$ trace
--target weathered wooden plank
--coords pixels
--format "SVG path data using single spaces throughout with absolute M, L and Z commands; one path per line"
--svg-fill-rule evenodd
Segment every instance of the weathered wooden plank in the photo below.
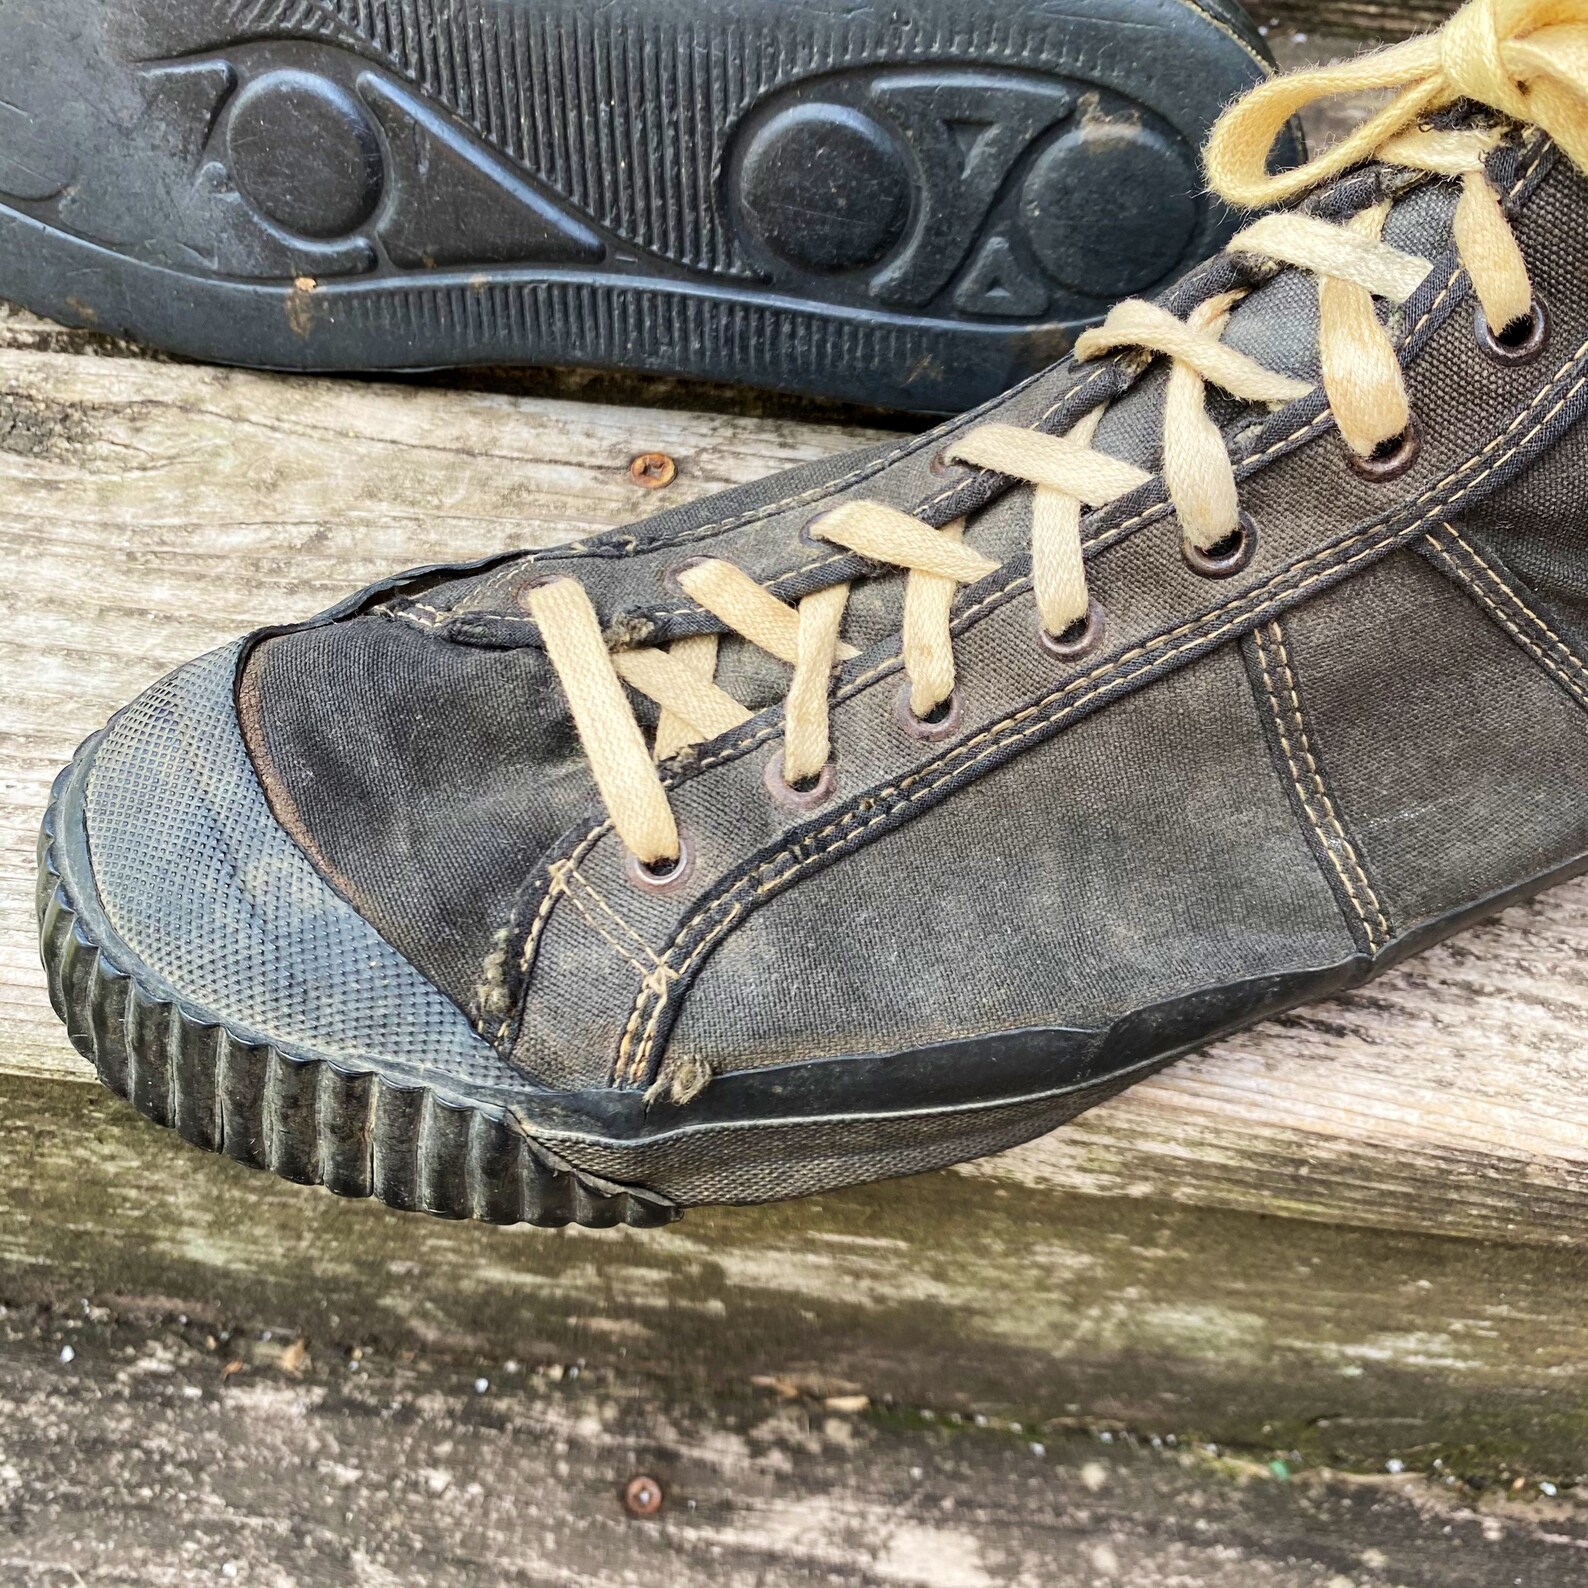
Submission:
M 282 1327 L 327 1342 L 431 1349 L 453 1357 L 581 1361 L 638 1371 L 669 1385 L 730 1385 L 756 1375 L 827 1375 L 899 1403 L 1044 1421 L 1065 1420 L 1302 1453 L 1337 1464 L 1376 1466 L 1393 1457 L 1427 1468 L 1438 1457 L 1489 1472 L 1508 1459 L 1555 1477 L 1588 1475 L 1588 1252 L 1433 1237 L 1034 1187 L 1021 1174 L 923 1177 L 766 1209 L 697 1211 L 666 1232 L 548 1232 L 443 1223 L 307 1190 L 181 1146 L 98 1089 L 13 1074 L 0 1082 L 0 1296 L 77 1305 L 85 1295 L 117 1308 Z
M 1588 1540 L 1588 1508 L 1525 1480 L 1474 1491 L 1454 1477 L 1344 1475 L 1197 1447 L 1157 1449 L 1057 1430 L 947 1424 L 895 1408 L 845 1415 L 814 1398 L 786 1403 L 738 1384 L 710 1400 L 532 1358 L 467 1366 L 363 1352 L 356 1360 L 321 1343 L 218 1336 L 200 1327 L 142 1329 L 79 1317 L 0 1320 L 0 1578 L 15 1588 L 54 1588 L 73 1583 L 352 1585 L 358 1588 L 479 1588 L 483 1585 L 894 1585 L 913 1588 L 1371 1588 L 1559 1588 L 1579 1580 Z M 619 1496 L 640 1475 L 655 1480 L 662 1508 L 647 1520 L 630 1515 Z
M 1369 42 L 1399 39 L 1440 25 L 1458 7 L 1441 0 L 1317 0 L 1244 0 L 1246 7 L 1266 31 L 1277 56 L 1285 63 L 1284 45 L 1299 34 L 1303 43 L 1322 35 Z

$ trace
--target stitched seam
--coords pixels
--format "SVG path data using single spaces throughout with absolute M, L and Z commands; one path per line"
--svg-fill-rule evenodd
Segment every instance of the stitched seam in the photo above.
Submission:
M 567 896 L 577 915 L 640 977 L 642 981 L 650 974 L 650 968 L 639 961 L 621 944 L 585 906 L 574 893 L 569 892 Z
M 652 947 L 610 904 L 574 863 L 570 861 L 564 873 L 582 887 L 600 910 L 620 931 L 635 944 L 651 963 L 653 967 L 659 964 L 659 958 Z
M 643 983 L 657 966 L 648 966 L 637 959 L 627 947 L 588 909 L 575 892 L 564 885 L 562 890 L 577 914 L 640 978 Z
M 401 621 L 405 621 L 428 633 L 434 633 L 454 614 L 444 612 L 436 617 L 427 618 L 419 616 L 412 610 L 397 610 L 388 605 L 384 605 L 377 609 L 382 615 Z
M 1568 643 L 1501 573 L 1497 567 L 1466 539 L 1454 525 L 1446 524 L 1441 526 L 1464 550 L 1481 572 L 1512 601 L 1522 616 L 1547 637 L 1559 650 L 1561 659 L 1577 676 L 1580 683 L 1588 685 L 1588 669 L 1572 651 Z
M 1374 914 L 1374 923 L 1367 923 L 1371 943 L 1376 925 L 1380 948 L 1391 934 L 1391 929 L 1380 899 L 1367 874 L 1359 851 L 1340 817 L 1335 803 L 1314 752 L 1299 694 L 1299 689 L 1283 626 L 1277 619 L 1273 625 L 1273 635 L 1301 748 L 1321 806 L 1366 899 Z
M 1476 549 L 1449 523 L 1440 525 L 1427 536 L 1430 544 L 1440 551 L 1458 580 L 1507 632 L 1581 704 L 1588 705 L 1588 671 L 1557 632 L 1541 617 Z M 1485 580 L 1511 600 L 1523 620 L 1545 635 L 1558 649 L 1558 655 L 1545 650 L 1534 635 L 1529 635 L 1519 627 L 1515 617 L 1501 607 L 1485 584 Z M 1439 534 L 1447 534 L 1459 544 L 1474 566 L 1464 570 L 1448 548 L 1439 545 Z
M 952 427 L 943 426 L 895 449 L 883 458 L 819 489 L 823 494 L 846 489 L 873 476 Z M 548 886 L 525 933 L 518 960 L 519 991 L 536 952 L 556 896 Z M 1513 208 L 1528 183 L 1533 180 L 1550 146 L 1543 136 L 1524 143 L 1523 154 L 1504 202 Z M 711 532 L 739 527 L 809 499 L 816 488 L 696 530 L 691 538 L 705 539 Z M 1242 462 L 1243 477 L 1280 449 L 1326 431 L 1333 416 L 1326 410 L 1259 454 Z M 1091 389 L 1114 366 L 1105 363 L 1054 399 L 1037 421 L 1039 427 Z M 1442 288 L 1404 338 L 1403 346 L 1413 342 L 1449 298 L 1465 271 L 1456 260 Z M 1018 577 L 979 600 L 956 620 L 955 634 L 992 605 L 1014 597 L 1030 580 Z M 696 770 L 704 771 L 775 736 L 777 724 L 768 722 L 758 732 L 696 763 Z M 895 652 L 855 679 L 841 692 L 843 700 L 900 666 L 900 654 Z M 574 849 L 574 859 L 580 859 L 610 831 L 610 820 L 599 820 Z M 1127 525 L 1112 532 L 1104 531 L 1095 539 L 1098 549 L 1118 542 L 1132 526 Z M 1136 523 L 1166 510 L 1160 495 L 1158 507 L 1138 513 Z M 500 1043 L 516 1015 L 508 1015 L 499 1025 L 495 1039 Z M 680 536 L 671 544 L 687 544 L 690 537 Z
M 841 836 L 788 865 L 795 849 L 787 848 L 744 874 L 742 882 L 774 872 L 751 896 L 757 898 L 807 868 L 829 850 L 889 819 L 895 810 L 934 791 L 936 787 L 1065 716 L 1065 712 L 1039 716 L 1035 722 L 1026 721 L 1083 686 L 1091 684 L 1068 703 L 1069 714 L 1109 691 L 1119 677 L 1116 663 L 1090 673 L 955 748 L 955 755 L 992 738 L 992 742 L 972 757 L 951 763 L 942 761 L 868 797 L 864 807 L 856 807 L 826 827 L 799 841 L 800 846 L 816 844 L 838 832 Z M 1178 645 L 1165 643 L 1177 640 L 1199 624 L 1187 625 L 1132 650 L 1127 657 L 1151 656 L 1153 663 L 1169 660 L 1207 640 L 1217 639 L 1237 630 L 1246 613 L 1241 614 Z M 727 906 L 725 894 L 684 923 L 674 937 L 674 943 L 715 908 L 727 911 L 676 970 L 682 978 L 744 910 L 743 898 Z M 1242 602 L 1231 603 L 1207 616 L 1216 616 L 1244 603 L 1249 608 L 1258 607 L 1275 594 L 1297 594 L 1339 570 L 1326 566 L 1287 589 L 1278 580 L 1249 594 Z M 1375 542 L 1347 557 L 1338 567 L 1346 568 L 1385 549 Z M 1360 542 L 1375 532 L 1367 528 L 1334 548 L 1327 555 L 1336 556 L 1342 547 Z M 1385 547 L 1413 535 L 1420 524 L 1385 537 Z M 886 808 L 860 823 L 860 812 L 881 801 L 890 801 Z M 651 1040 L 665 997 L 651 1016 L 646 1042 Z M 648 1050 L 643 1046 L 636 1058 L 636 1067 L 648 1061 Z M 620 1063 L 630 1036 L 627 1026 L 619 1052 Z M 1002 732 L 1017 723 L 1026 723 L 1016 733 Z M 638 1004 L 634 1015 L 644 1012 Z
M 743 910 L 743 901 L 737 901 L 733 905 L 726 914 L 678 968 L 678 976 L 683 977 L 698 960 L 705 949 L 715 943 Z M 1034 727 L 1028 727 L 1000 742 L 963 765 L 955 766 L 949 771 L 940 775 L 924 789 L 907 797 L 911 800 L 921 797 L 939 782 L 943 781 L 978 763 L 988 755 L 1003 747 L 1004 743 L 1013 744 L 1037 729 Z M 666 993 L 658 995 L 656 1006 L 647 1023 L 647 1034 L 633 1062 L 636 1073 L 649 1064 L 649 1047 L 654 1037 L 661 1013 L 666 1003 Z M 814 851 L 805 860 L 787 868 L 784 872 L 775 875 L 767 882 L 757 889 L 754 896 L 758 897 L 774 886 L 794 876 L 825 853 L 827 848 L 836 847 L 836 843 Z M 1518 450 L 1534 434 L 1552 419 L 1568 401 L 1588 384 L 1588 377 L 1579 377 L 1575 385 L 1568 389 L 1554 409 L 1544 416 L 1527 436 L 1521 439 L 1514 450 Z M 1403 529 L 1386 538 L 1386 545 L 1392 545 L 1398 541 L 1410 539 L 1449 504 L 1441 503 L 1437 509 Z M 1051 703 L 1052 696 L 1048 702 L 1006 719 L 994 729 L 986 731 L 976 739 L 967 742 L 966 748 L 987 737 L 989 732 L 995 732 L 1029 715 L 1032 710 L 1039 710 Z M 1294 595 L 1316 583 L 1335 570 L 1327 569 L 1322 572 L 1312 575 L 1294 586 L 1286 593 Z M 1501 457 L 1467 483 L 1466 488 L 1470 491 L 1496 470 L 1505 459 Z M 791 851 L 784 851 L 783 853 L 746 874 L 747 878 L 762 874 L 771 866 L 788 857 Z M 826 837 L 852 818 L 853 814 L 811 836 L 809 842 L 815 842 Z M 1372 546 L 1358 552 L 1340 564 L 1341 569 L 1347 567 L 1378 550 L 1378 546 Z M 852 829 L 854 833 L 864 832 L 879 822 L 885 820 L 891 813 L 891 809 Z M 630 1024 L 625 1029 L 624 1037 L 619 1050 L 619 1060 L 620 1066 L 624 1061 L 624 1056 L 630 1041 L 630 1032 L 633 1025 L 634 1016 L 632 1014 Z M 1071 703 L 1077 707 L 1106 690 L 1110 678 L 1102 685 Z M 1463 470 L 1457 470 L 1438 486 L 1433 487 L 1417 500 L 1426 501 L 1429 496 L 1453 480 L 1459 478 Z M 697 921 L 703 919 L 707 912 L 702 911 L 685 923 L 675 937 L 675 942 Z M 893 788 L 883 791 L 873 798 L 889 798 L 903 789 L 909 780 L 904 780 Z M 1209 639 L 1219 637 L 1221 632 L 1226 632 L 1236 625 L 1231 623 L 1224 625 L 1222 630 L 1216 626 L 1201 638 Z M 1156 660 L 1162 661 L 1170 659 L 1180 651 L 1191 647 L 1183 646 L 1162 653 Z M 1120 657 L 1115 665 L 1146 651 L 1149 647 L 1137 647 L 1135 651 L 1126 654 Z M 1262 595 L 1273 593 L 1279 585 L 1276 580 L 1252 595 Z M 1164 638 L 1173 639 L 1186 632 L 1184 627 L 1152 643 L 1161 645 Z M 1341 545 L 1351 544 L 1353 539 L 1359 540 L 1373 533 L 1371 529 L 1362 531 L 1358 536 L 1345 540 Z M 1588 348 L 1588 343 L 1585 343 L 1573 360 L 1568 362 L 1567 367 Z M 1535 406 L 1544 399 L 1542 391 L 1530 406 Z M 1463 469 L 1470 468 L 1477 458 L 1468 460 Z M 1200 621 L 1205 622 L 1208 616 L 1217 616 L 1217 612 L 1205 615 Z M 637 1003 L 634 1015 L 640 1013 L 641 1003 Z M 1227 611 L 1237 603 L 1230 603 L 1221 611 Z M 845 841 L 851 834 L 847 834 L 837 842 Z M 1044 723 L 1038 723 L 1036 727 L 1044 726 Z M 1294 574 L 1296 569 L 1286 571 Z M 1297 564 L 1298 569 L 1306 564 Z M 1081 683 L 1085 680 L 1078 680 L 1074 683 Z M 1074 688 L 1073 684 L 1066 688 Z
M 1297 797 L 1366 934 L 1370 949 L 1376 950 L 1390 933 L 1381 905 L 1363 869 L 1357 851 L 1340 820 L 1311 746 L 1282 626 L 1278 620 L 1254 630 L 1253 638 L 1273 719 Z M 1268 652 L 1272 643 L 1284 673 L 1288 712 L 1282 703 Z
M 1154 661 L 1168 661 L 1191 645 L 1162 647 L 1186 633 L 1243 605 L 1252 606 L 1279 594 L 1295 596 L 1333 574 L 1394 545 L 1413 539 L 1452 504 L 1445 500 L 1400 530 L 1383 535 L 1383 546 L 1373 542 L 1331 567 L 1327 566 L 1286 587 L 1298 572 L 1378 533 L 1374 525 L 1346 537 L 1334 547 L 1295 564 L 1274 579 L 1230 603 L 1122 655 L 1107 666 L 989 728 L 953 751 L 954 756 L 1050 707 L 1069 692 L 1102 676 L 1104 682 L 1070 702 L 1072 710 L 1103 693 L 1126 662 L 1159 649 Z M 1550 386 L 1543 387 L 1503 431 L 1479 452 L 1415 499 L 1411 506 L 1424 504 L 1459 480 L 1468 495 L 1545 427 L 1588 383 L 1588 375 L 1579 375 L 1549 410 L 1499 458 L 1490 458 L 1495 448 L 1515 432 L 1550 395 Z M 893 807 L 855 826 L 858 807 L 834 823 L 798 842 L 802 846 L 817 843 L 846 826 L 851 829 L 835 842 L 811 851 L 806 858 L 776 873 L 751 896 L 757 897 L 807 868 L 830 849 L 890 817 Z M 1045 719 L 1004 737 L 969 760 L 952 763 L 943 760 L 913 776 L 931 778 L 924 788 L 894 803 L 898 806 L 921 797 L 941 782 L 957 776 L 1007 745 L 1012 745 L 1048 724 Z M 644 994 L 637 1002 L 619 1047 L 618 1066 L 640 1074 L 649 1062 L 649 1051 L 668 993 L 658 994 L 638 1050 L 629 1058 L 635 1018 L 642 1014 Z M 734 902 L 676 969 L 681 979 L 744 910 L 742 900 Z M 713 910 L 724 907 L 725 895 L 683 923 L 662 958 L 665 964 L 678 940 Z M 794 852 L 788 848 L 745 874 L 746 881 L 788 860 Z M 1237 620 L 1211 627 L 1190 644 L 1218 638 L 1236 628 Z M 903 792 L 913 779 L 905 779 L 869 798 L 868 803 L 890 799 Z M 1557 380 L 1588 352 L 1587 340 L 1561 367 Z M 1478 463 L 1487 464 L 1478 473 L 1470 474 Z
M 565 886 L 558 888 L 555 875 L 559 867 L 576 866 L 611 828 L 611 821 L 603 821 L 586 834 L 563 861 L 550 863 L 547 868 L 549 882 L 541 897 L 535 913 L 526 929 L 517 962 L 517 977 L 521 985 L 535 955 L 558 896 L 567 891 Z M 517 1010 L 505 1013 L 496 1030 L 494 1042 L 500 1044 L 505 1038 L 509 1028 L 517 1017 Z

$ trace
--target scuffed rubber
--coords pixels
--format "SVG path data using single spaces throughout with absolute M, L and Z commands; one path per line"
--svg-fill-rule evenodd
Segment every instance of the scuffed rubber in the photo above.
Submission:
M 42 952 L 52 1004 L 74 1043 L 112 1092 L 193 1145 L 302 1184 L 322 1185 L 340 1196 L 377 1199 L 395 1208 L 500 1224 L 655 1227 L 682 1216 L 672 1201 L 641 1188 L 622 1186 L 577 1169 L 523 1133 L 505 1115 L 447 1100 L 423 1085 L 399 1085 L 379 1075 L 246 1040 L 223 1024 L 197 1018 L 178 1002 L 122 967 L 88 933 L 55 859 L 57 800 L 72 767 L 58 779 L 39 842 L 38 905 Z
M 540 363 L 688 375 L 930 412 L 968 409 L 1052 362 L 1120 296 L 1153 292 L 1222 245 L 1236 221 L 1203 190 L 1197 151 L 1215 115 L 1269 70 L 1267 52 L 1248 18 L 1217 0 L 1092 0 L 1083 8 L 1013 0 L 449 0 L 56 0 L 0 9 L 0 294 L 53 317 L 220 362 L 299 370 L 410 369 L 450 365 Z

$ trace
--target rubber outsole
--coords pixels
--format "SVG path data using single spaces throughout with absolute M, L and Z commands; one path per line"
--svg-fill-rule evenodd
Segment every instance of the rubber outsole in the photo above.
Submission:
M 322 1185 L 339 1196 L 376 1199 L 398 1209 L 505 1224 L 656 1227 L 682 1216 L 676 1204 L 642 1188 L 618 1185 L 579 1170 L 490 1111 L 443 1100 L 430 1087 L 397 1085 L 373 1071 L 356 1071 L 244 1039 L 223 1024 L 201 1020 L 118 964 L 86 931 L 55 859 L 56 801 L 53 797 L 39 842 L 38 906 L 42 954 L 52 1003 L 75 1045 L 108 1089 L 193 1145 L 304 1185 Z
M 593 10 L 583 0 L 62 0 L 0 13 L 0 293 L 44 314 L 221 362 L 300 370 L 406 369 L 465 364 L 548 363 L 688 375 L 930 412 L 968 409 L 1053 361 L 1120 296 L 1153 291 L 1217 248 L 1235 221 L 1203 193 L 1196 150 L 1219 109 L 1265 74 L 1266 52 L 1251 24 L 1215 0 L 1097 0 L 1082 12 L 1033 0 L 801 0 L 618 0 Z

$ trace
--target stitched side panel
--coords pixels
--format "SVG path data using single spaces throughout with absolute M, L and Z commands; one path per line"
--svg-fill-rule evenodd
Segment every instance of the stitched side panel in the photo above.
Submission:
M 1588 851 L 1588 712 L 1454 579 L 1413 550 L 1425 543 L 1420 542 L 1353 583 L 1297 610 L 1286 619 L 1286 643 L 1304 690 L 1309 734 L 1327 774 L 1330 793 L 1399 938 L 1419 926 L 1575 861 Z
M 669 1040 L 665 1064 L 700 1063 L 720 1074 L 824 1058 L 885 1053 L 1037 1028 L 1101 1032 L 1141 1008 L 1277 975 L 1359 962 L 1362 957 L 1274 766 L 1238 649 L 1227 645 L 995 769 L 966 790 L 765 903 L 719 946 L 692 988 Z
M 1485 556 L 1454 524 L 1434 526 L 1426 535 L 1423 548 L 1430 561 L 1454 579 L 1525 653 L 1578 704 L 1588 709 L 1588 666 L 1565 637 L 1537 610 L 1495 560 Z
M 1392 932 L 1384 907 L 1332 796 L 1306 722 L 1298 679 L 1280 620 L 1256 627 L 1245 646 L 1254 695 L 1270 729 L 1275 761 L 1312 850 L 1320 862 L 1360 948 L 1375 954 L 1387 941 Z

